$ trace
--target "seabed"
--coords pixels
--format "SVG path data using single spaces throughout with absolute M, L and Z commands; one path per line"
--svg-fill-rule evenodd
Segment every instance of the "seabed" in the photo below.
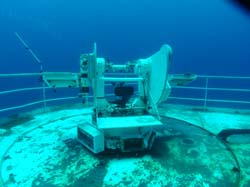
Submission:
M 233 186 L 250 187 L 250 147 L 250 137 L 246 135 L 233 135 L 228 138 L 227 143 L 216 135 L 223 129 L 233 128 L 242 129 L 249 128 L 250 118 L 249 112 L 236 111 L 228 109 L 224 110 L 210 109 L 204 110 L 189 106 L 173 105 L 164 105 L 159 109 L 164 125 L 156 129 L 159 137 L 155 142 L 151 151 L 130 154 L 105 152 L 97 155 L 91 153 L 76 140 L 76 125 L 91 120 L 91 109 L 72 106 L 51 108 L 46 112 L 33 112 L 17 115 L 7 119 L 2 119 L 0 127 L 0 186 L 9 187 L 57 187 L 102 186 L 107 187 L 116 186 L 123 187 L 127 186 L 136 187 L 152 186 L 181 187 L 185 186 L 192 187 L 228 187 Z

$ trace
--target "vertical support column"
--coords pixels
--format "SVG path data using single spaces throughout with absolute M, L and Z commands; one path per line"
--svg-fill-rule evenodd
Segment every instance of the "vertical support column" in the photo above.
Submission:
M 147 108 L 149 103 L 148 100 L 150 98 L 149 87 L 149 79 L 150 65 L 148 60 L 146 59 L 141 59 L 137 61 L 136 60 L 136 64 L 134 69 L 134 73 L 139 75 L 140 78 L 143 78 L 143 80 L 138 82 L 139 99 L 135 101 L 137 102 L 136 105 L 140 107 L 145 107 L 145 109 Z
M 96 66 L 95 83 L 94 91 L 95 93 L 95 104 L 97 109 L 100 110 L 105 110 L 106 108 L 106 103 L 104 89 L 104 80 L 102 79 L 104 75 L 105 67 L 105 59 L 103 58 L 98 58 L 96 59 L 97 63 Z
M 204 101 L 203 110 L 205 111 L 207 107 L 207 103 L 208 89 L 208 77 L 206 77 L 205 80 L 205 90 Z

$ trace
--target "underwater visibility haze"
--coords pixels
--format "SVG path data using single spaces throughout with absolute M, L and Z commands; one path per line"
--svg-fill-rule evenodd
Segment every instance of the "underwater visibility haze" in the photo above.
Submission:
M 217 0 L 201 2 L 197 0 L 185 1 L 168 1 L 160 0 L 156 1 L 148 0 L 129 1 L 121 0 L 116 1 L 110 0 L 106 1 L 92 0 L 76 1 L 41 0 L 37 1 L 27 0 L 23 1 L 13 0 L 0 0 L 0 17 L 1 27 L 0 32 L 1 42 L 0 65 L 1 73 L 40 72 L 39 66 L 19 42 L 14 33 L 19 33 L 41 60 L 45 71 L 78 71 L 80 54 L 92 50 L 93 43 L 97 42 L 98 55 L 107 58 L 116 63 L 124 63 L 130 60 L 146 57 L 158 50 L 161 45 L 165 43 L 170 45 L 173 49 L 173 59 L 169 72 L 174 73 L 190 73 L 206 75 L 224 75 L 249 76 L 249 51 L 250 41 L 249 34 L 250 30 L 249 15 L 229 1 Z M 12 89 L 17 85 L 27 87 L 39 84 L 38 80 L 13 79 L 0 82 L 1 90 Z M 1 106 L 8 106 L 8 102 L 19 103 L 20 98 L 10 98 L 7 103 L 2 100 Z
M 250 42 L 250 10 L 248 1 L 218 0 L 203 1 L 197 0 L 47 0 L 0 0 L 0 187 L 60 187 L 101 186 L 106 187 L 117 186 L 162 187 L 250 187 Z

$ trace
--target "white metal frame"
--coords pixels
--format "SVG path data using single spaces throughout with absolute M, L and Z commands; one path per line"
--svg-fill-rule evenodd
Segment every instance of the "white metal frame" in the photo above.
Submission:
M 172 86 L 172 89 L 181 89 L 185 90 L 189 89 L 194 90 L 204 90 L 204 96 L 203 98 L 185 97 L 176 97 L 172 95 L 167 98 L 170 100 L 179 100 L 181 105 L 181 101 L 199 101 L 203 102 L 203 107 L 204 109 L 209 106 L 209 102 L 222 103 L 235 103 L 244 104 L 250 107 L 250 101 L 245 100 L 241 100 L 237 98 L 233 100 L 213 99 L 208 98 L 208 93 L 213 91 L 217 91 L 240 92 L 246 92 L 250 94 L 250 88 L 248 89 L 230 88 L 223 88 L 209 87 L 209 80 L 214 79 L 223 80 L 221 79 L 243 80 L 249 80 L 250 83 L 250 77 L 234 76 L 217 76 L 203 75 L 199 75 L 198 74 L 197 79 L 205 79 L 205 83 L 204 87 L 184 86 Z M 49 102 L 64 100 L 70 100 L 79 98 L 75 96 L 69 97 L 55 98 L 51 99 L 46 97 L 46 90 L 49 89 L 54 89 L 44 86 L 40 87 L 37 87 L 21 88 L 9 90 L 0 91 L 0 97 L 3 97 L 3 95 L 22 92 L 32 91 L 37 90 L 41 90 L 43 94 L 43 98 L 41 98 L 41 100 L 23 104 L 24 105 L 13 106 L 5 108 L 0 109 L 0 113 L 14 110 L 24 108 L 30 106 L 41 104 L 43 104 L 44 110 L 46 110 L 46 103 Z M 39 73 L 22 73 L 18 74 L 0 74 L 0 79 L 2 78 L 21 77 L 41 76 L 43 74 Z M 94 96 L 86 96 L 86 98 L 91 98 Z M 105 86 L 110 86 L 110 84 L 105 84 Z M 107 96 L 112 96 L 112 94 L 108 94 Z M 219 104 L 218 107 L 220 107 Z

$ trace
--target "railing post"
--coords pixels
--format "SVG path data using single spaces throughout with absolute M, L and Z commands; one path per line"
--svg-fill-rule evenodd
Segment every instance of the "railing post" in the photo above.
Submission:
M 45 84 L 43 81 L 42 85 L 43 87 L 42 92 L 43 98 L 43 102 L 44 112 L 46 112 L 47 105 L 46 100 L 46 91 Z
M 203 110 L 205 111 L 207 107 L 207 103 L 208 89 L 208 77 L 206 77 L 205 80 L 205 90 L 204 101 Z

